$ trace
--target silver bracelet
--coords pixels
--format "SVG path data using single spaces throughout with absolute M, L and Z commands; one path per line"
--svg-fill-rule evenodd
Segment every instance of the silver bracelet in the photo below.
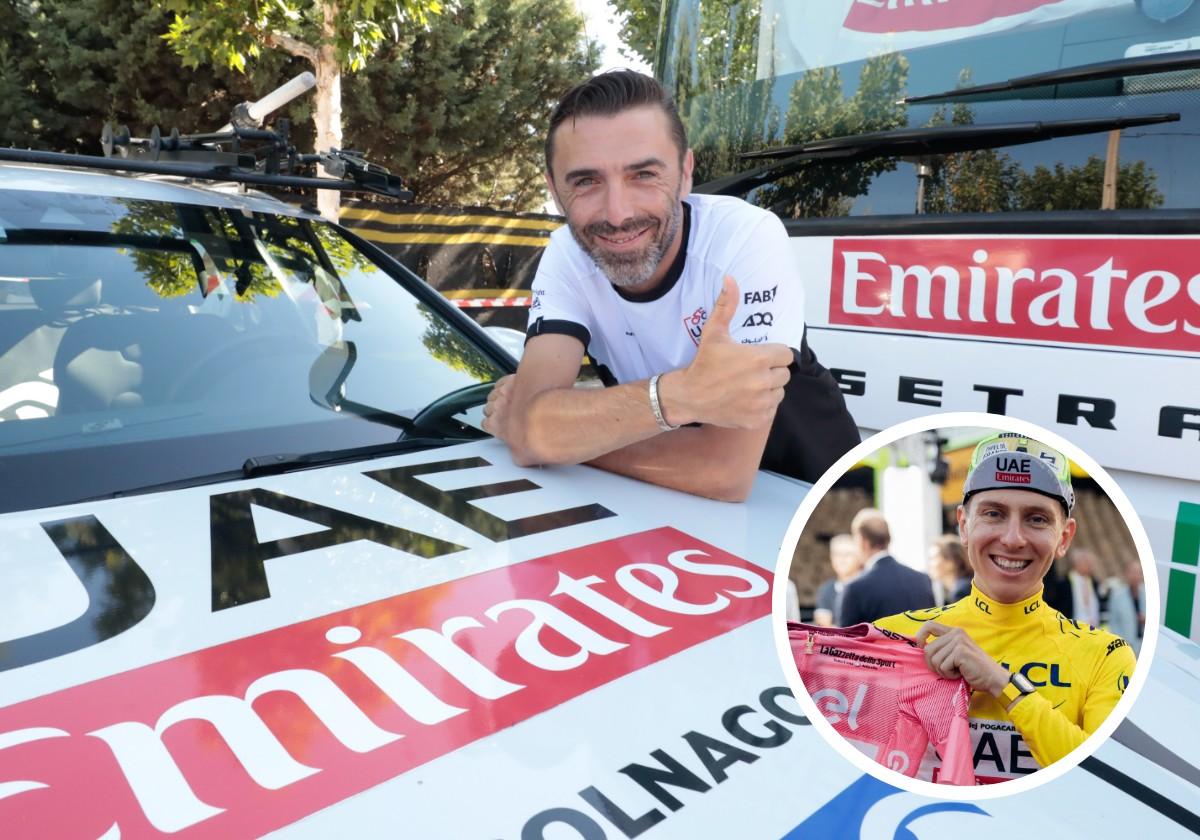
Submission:
M 681 427 L 678 425 L 672 425 L 666 420 L 661 407 L 658 388 L 658 382 L 661 376 L 657 374 L 649 378 L 648 390 L 650 406 L 656 421 L 660 430 L 664 432 L 676 430 Z

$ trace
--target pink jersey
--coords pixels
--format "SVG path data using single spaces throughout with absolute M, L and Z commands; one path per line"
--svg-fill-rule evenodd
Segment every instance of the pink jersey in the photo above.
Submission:
M 788 622 L 788 632 L 793 653 L 802 681 L 820 710 L 839 733 L 880 764 L 914 778 L 931 743 L 942 761 L 934 781 L 950 784 L 975 785 L 968 720 L 970 690 L 965 681 L 940 678 L 927 667 L 922 649 L 909 639 L 865 623 L 846 628 L 829 628 Z

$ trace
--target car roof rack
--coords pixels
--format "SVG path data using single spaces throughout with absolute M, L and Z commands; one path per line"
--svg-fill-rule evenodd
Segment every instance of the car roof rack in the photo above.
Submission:
M 255 103 L 243 103 L 235 107 L 231 122 L 214 133 L 183 135 L 175 128 L 165 137 L 156 125 L 148 138 L 131 137 L 128 127 L 105 124 L 100 138 L 104 157 L 0 147 L 0 160 L 160 175 L 270 187 L 327 189 L 339 191 L 376 193 L 403 202 L 412 201 L 413 193 L 404 187 L 402 179 L 353 150 L 335 149 L 315 154 L 300 154 L 289 140 L 290 120 L 280 118 L 271 130 L 260 128 L 264 116 L 312 87 L 316 79 L 307 71 Z M 316 177 L 315 168 L 318 163 L 333 177 Z

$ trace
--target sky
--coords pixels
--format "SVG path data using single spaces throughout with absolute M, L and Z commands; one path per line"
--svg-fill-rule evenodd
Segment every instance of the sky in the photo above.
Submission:
M 587 35 L 600 41 L 603 52 L 599 72 L 610 69 L 625 67 L 652 74 L 649 65 L 623 57 L 617 50 L 622 44 L 618 33 L 620 26 L 615 13 L 608 5 L 606 0 L 575 0 L 577 7 L 585 19 L 585 26 Z

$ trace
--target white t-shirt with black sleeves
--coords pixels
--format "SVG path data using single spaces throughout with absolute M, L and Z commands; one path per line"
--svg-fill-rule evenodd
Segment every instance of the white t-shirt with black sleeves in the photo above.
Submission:
M 684 200 L 682 227 L 683 243 L 663 282 L 648 294 L 632 294 L 614 287 L 593 260 L 582 251 L 565 225 L 553 233 L 533 281 L 527 340 L 542 334 L 568 334 L 580 339 L 606 385 L 632 382 L 688 366 L 695 357 L 704 326 L 721 291 L 724 276 L 734 277 L 739 289 L 736 311 L 730 323 L 730 337 L 744 344 L 777 343 L 792 347 L 791 375 L 771 428 L 760 466 L 814 483 L 840 456 L 859 442 L 859 435 L 837 383 L 808 346 L 805 334 L 803 287 L 798 264 L 782 222 L 773 214 L 733 197 L 693 195 Z
M 580 339 L 597 367 L 611 374 L 616 383 L 635 381 L 687 366 L 695 356 L 703 327 L 721 290 L 723 277 L 730 276 L 738 282 L 739 300 L 729 331 L 734 340 L 746 344 L 774 342 L 800 349 L 804 333 L 802 282 L 781 221 L 775 215 L 736 198 L 693 194 L 684 200 L 682 231 L 685 242 L 663 282 L 649 293 L 636 294 L 614 287 L 565 226 L 554 232 L 533 281 L 528 337 L 548 333 L 570 334 Z

